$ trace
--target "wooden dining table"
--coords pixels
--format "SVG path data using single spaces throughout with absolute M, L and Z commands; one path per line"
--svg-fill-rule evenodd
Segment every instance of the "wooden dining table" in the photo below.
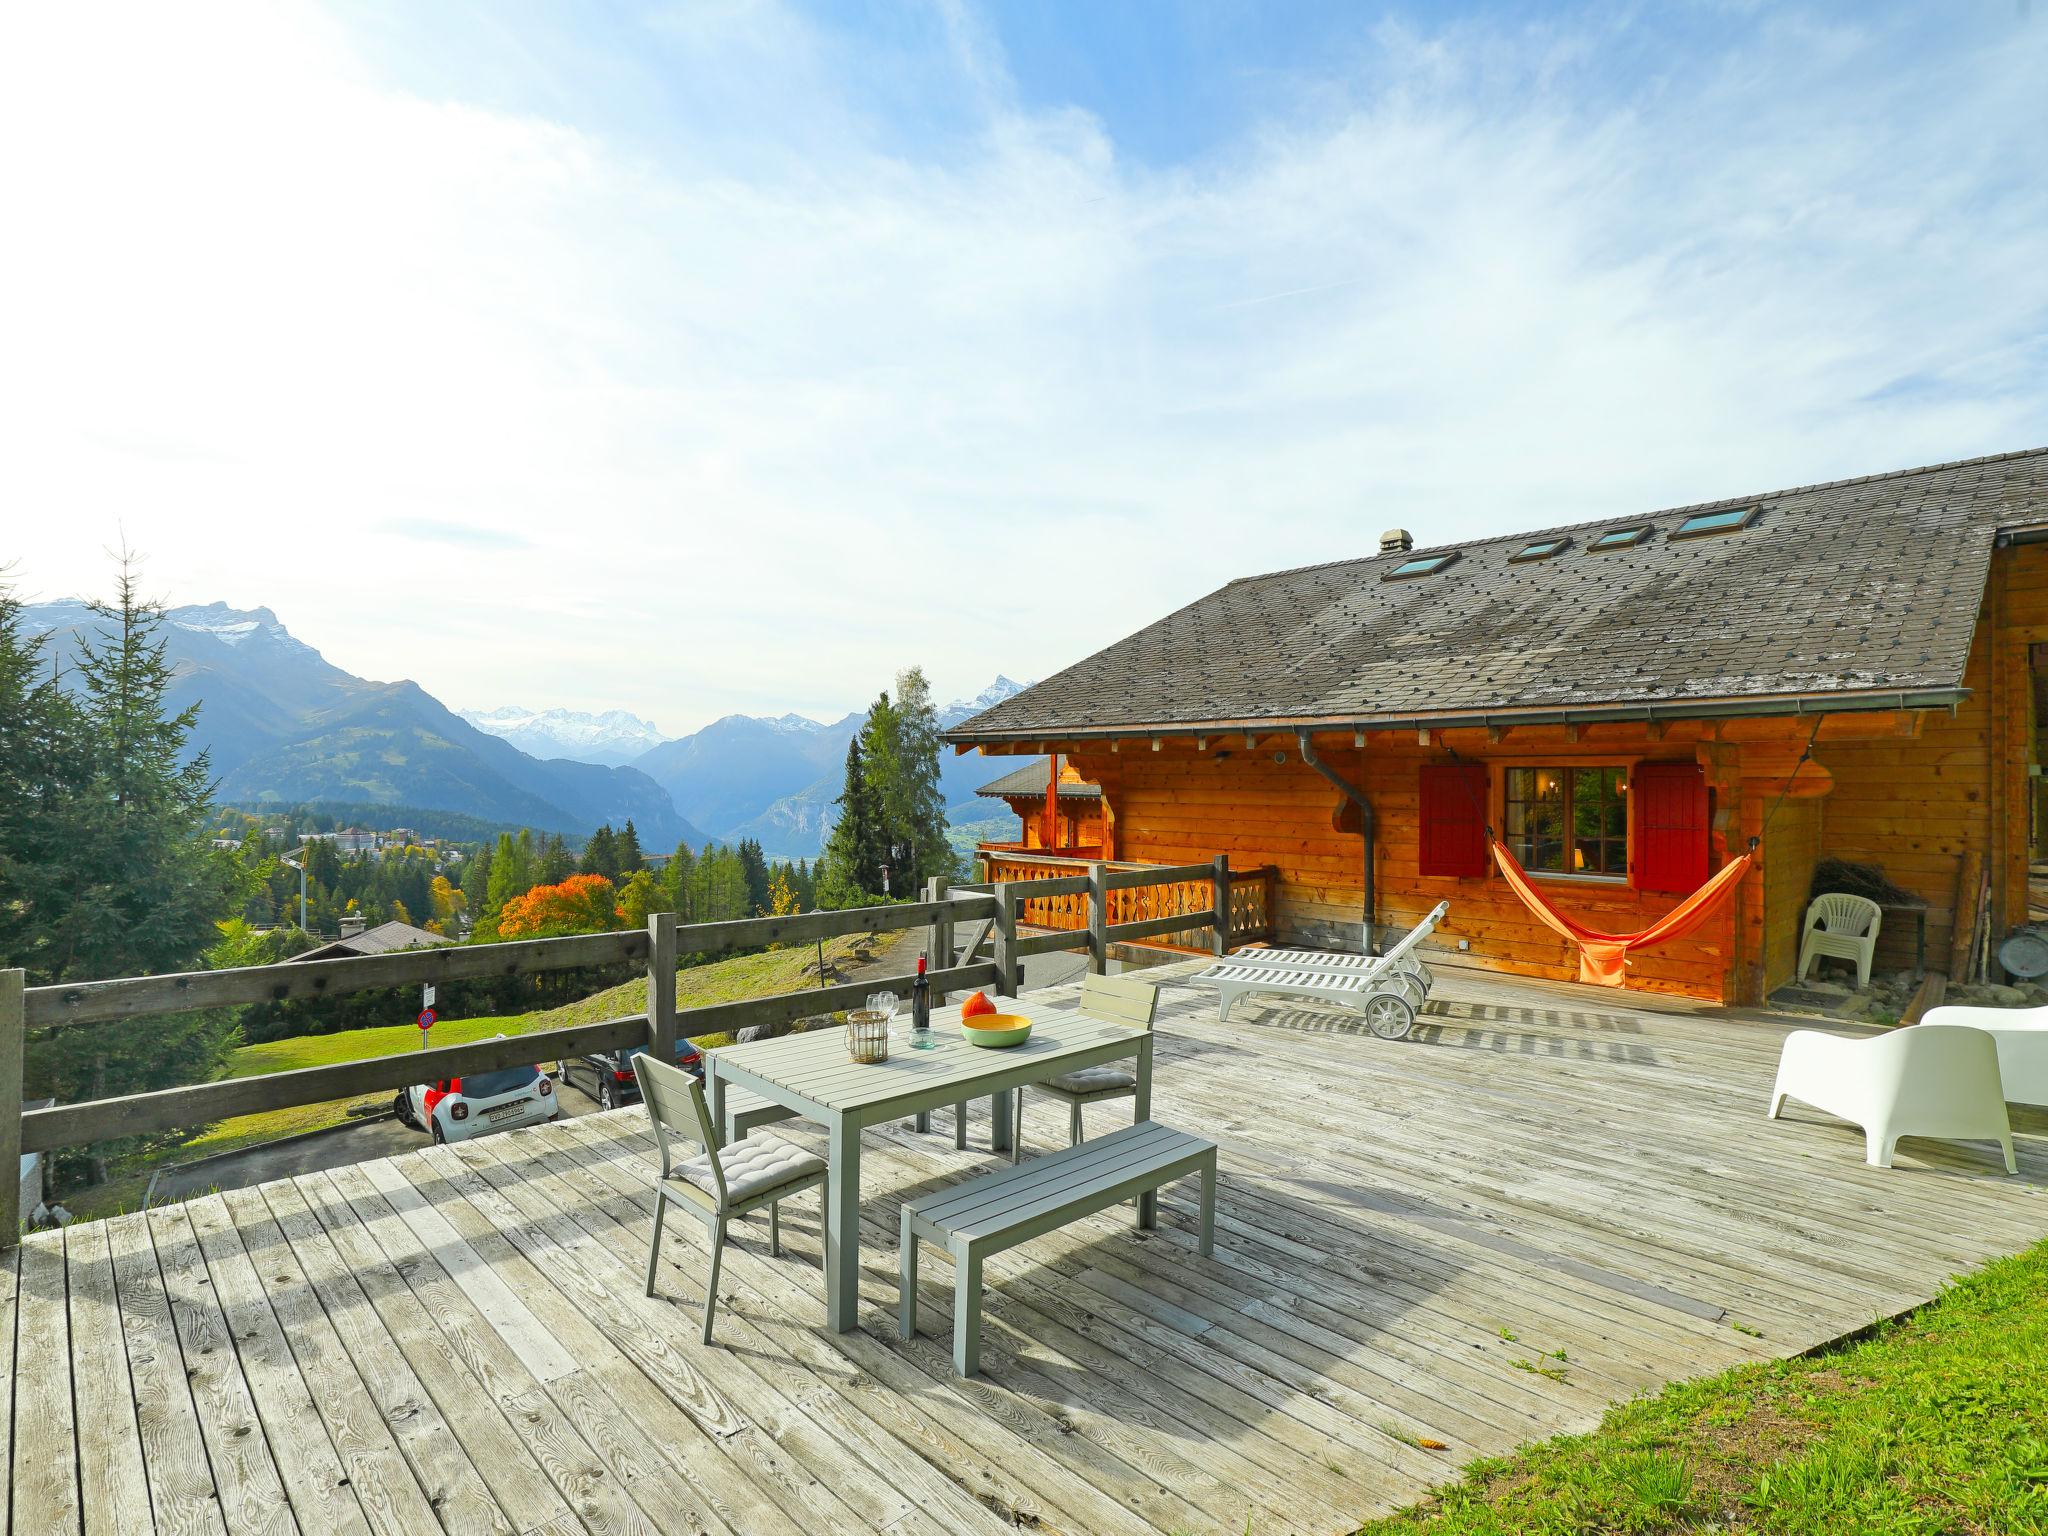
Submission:
M 850 1060 L 843 1026 L 718 1048 L 705 1055 L 705 1081 L 714 1125 L 723 1125 L 724 1085 L 735 1083 L 826 1127 L 829 1141 L 825 1212 L 827 1322 L 833 1332 L 848 1332 L 858 1325 L 860 1134 L 868 1127 L 985 1097 L 992 1098 L 993 1147 L 1004 1152 L 1011 1146 L 1011 1090 L 1089 1066 L 1133 1057 L 1137 1081 L 1135 1120 L 1150 1117 L 1153 1033 L 1025 999 L 1005 999 L 1000 1005 L 1005 1012 L 1030 1017 L 1034 1028 L 1024 1044 L 1007 1048 L 975 1047 L 962 1037 L 958 1005 L 933 1010 L 930 1049 L 912 1049 L 906 1017 L 898 1016 L 887 1061 L 863 1064 Z M 1140 1202 L 1140 1223 L 1150 1226 L 1156 1218 L 1151 1196 Z

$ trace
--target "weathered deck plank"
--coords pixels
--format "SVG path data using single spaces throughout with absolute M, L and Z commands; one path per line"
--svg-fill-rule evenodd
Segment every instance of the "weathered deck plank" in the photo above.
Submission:
M 2016 1114 L 2021 1175 L 2008 1179 L 1974 1148 L 1908 1141 L 1893 1172 L 1864 1167 L 1859 1133 L 1809 1112 L 1767 1124 L 1761 1114 L 1786 1020 L 1574 988 L 1447 973 L 1412 1041 L 1383 1043 L 1319 1006 L 1245 1000 L 1228 1027 L 1182 968 L 1160 973 L 1157 1118 L 1212 1136 L 1222 1147 L 1216 1256 L 1199 1257 L 1193 1191 L 1169 1186 L 1153 1233 L 1110 1210 L 989 1260 L 981 1379 L 953 1377 L 945 1335 L 951 1275 L 937 1259 L 921 1275 L 927 1332 L 905 1344 L 893 1328 L 897 1207 L 987 1164 L 984 1121 L 969 1152 L 903 1125 L 878 1128 L 863 1160 L 862 1328 L 825 1333 L 815 1202 L 792 1201 L 781 1258 L 767 1254 L 764 1219 L 738 1223 L 724 1263 L 716 1348 L 695 1340 L 706 1240 L 690 1222 L 671 1223 L 655 1300 L 642 1296 L 652 1139 L 638 1109 L 422 1152 L 31 1239 L 0 1270 L 0 1342 L 15 1375 L 0 1427 L 11 1470 L 13 1530 L 206 1532 L 442 1529 L 460 1536 L 686 1531 L 710 1536 L 859 1528 L 925 1536 L 1032 1525 L 1047 1532 L 1342 1532 L 1483 1454 L 1594 1423 L 1608 1402 L 1687 1374 L 1789 1353 L 1924 1300 L 1948 1275 L 2048 1233 L 2048 1115 Z M 1065 1117 L 1040 1108 L 1023 1129 L 1030 1150 L 1064 1144 Z M 1126 1122 L 1127 1104 L 1090 1112 L 1096 1133 Z

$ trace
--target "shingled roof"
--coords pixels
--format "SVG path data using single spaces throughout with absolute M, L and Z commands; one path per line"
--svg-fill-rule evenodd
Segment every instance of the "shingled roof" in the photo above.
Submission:
M 1035 797 L 1043 799 L 1047 777 L 1047 758 L 1039 757 L 980 787 L 976 795 L 997 798 Z M 1061 779 L 1057 786 L 1057 797 L 1062 798 L 1099 798 L 1102 792 L 1099 785 L 1082 781 Z M 1061 768 L 1066 766 L 1062 757 Z
M 1240 579 L 977 715 L 947 734 L 961 744 L 1210 727 L 1317 723 L 1373 725 L 1772 712 L 1948 704 L 1957 699 L 1997 534 L 2048 523 L 2048 447 L 1465 543 L 1389 553 Z M 1754 507 L 1755 518 L 1736 532 L 1675 539 L 1680 522 L 1696 513 Z M 1430 553 L 1456 553 L 1448 567 L 1414 579 L 1385 580 L 1398 565 Z M 1652 532 L 1632 547 L 1593 552 L 1601 535 L 1645 524 Z M 1518 551 L 1552 537 L 1570 541 L 1554 558 L 1515 562 Z

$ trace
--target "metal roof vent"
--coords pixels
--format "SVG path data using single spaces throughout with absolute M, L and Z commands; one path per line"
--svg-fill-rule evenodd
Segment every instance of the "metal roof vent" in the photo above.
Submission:
M 1380 538 L 1380 553 L 1385 554 L 1410 551 L 1413 547 L 1413 537 L 1407 529 L 1394 528 L 1383 532 Z

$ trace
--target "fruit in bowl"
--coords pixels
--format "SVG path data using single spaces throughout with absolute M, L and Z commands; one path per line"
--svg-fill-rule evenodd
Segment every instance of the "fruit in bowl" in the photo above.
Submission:
M 983 1015 L 994 1015 L 997 1011 L 996 1007 L 984 992 L 976 992 L 966 999 L 962 1006 L 961 1015 L 964 1020 Z

